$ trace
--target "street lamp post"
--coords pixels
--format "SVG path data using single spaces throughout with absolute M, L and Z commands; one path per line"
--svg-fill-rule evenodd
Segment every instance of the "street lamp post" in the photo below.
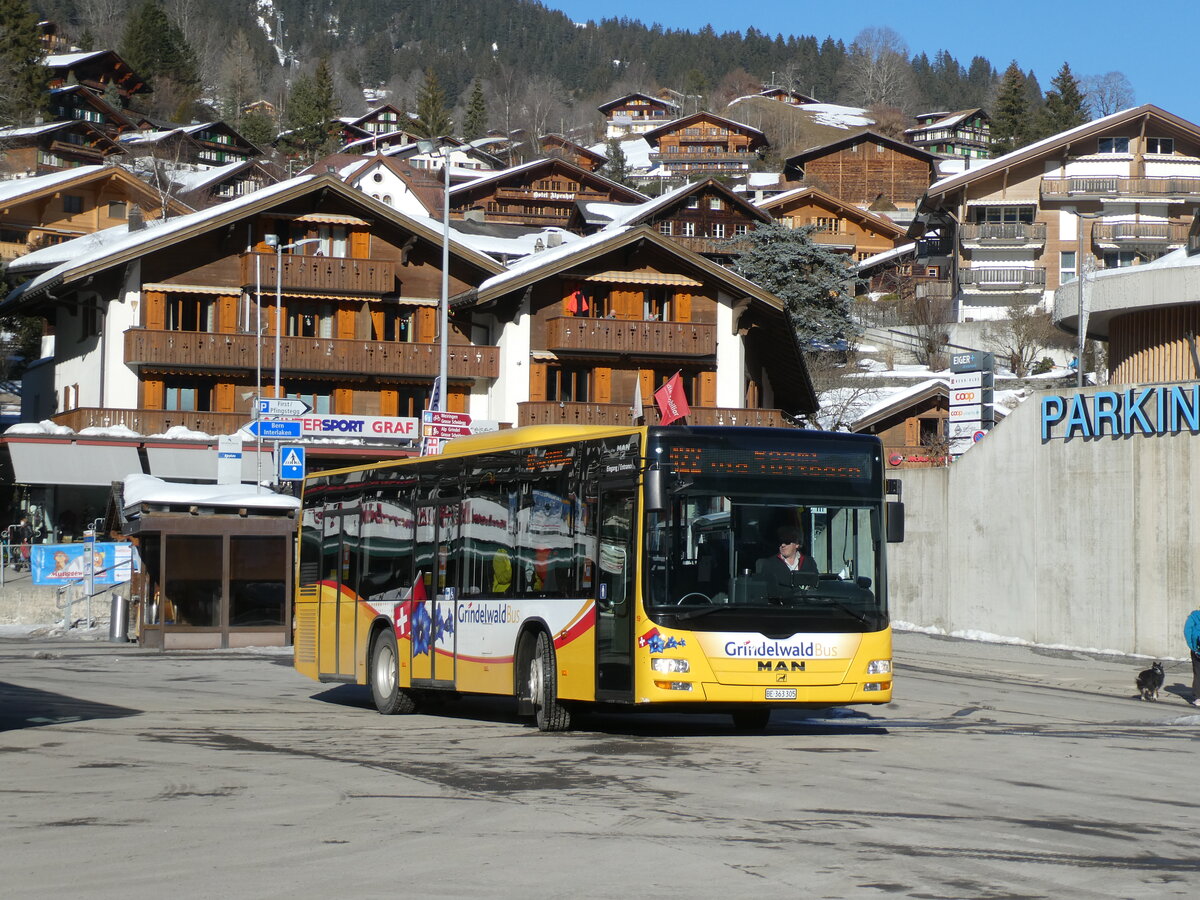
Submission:
M 1084 213 L 1076 208 L 1075 213 L 1078 219 L 1076 260 L 1077 300 L 1077 388 L 1085 387 L 1084 354 L 1086 338 L 1085 319 L 1086 312 L 1085 299 L 1086 269 L 1085 264 L 1086 243 L 1085 238 L 1085 221 L 1100 218 L 1104 215 L 1103 211 L 1096 213 Z
M 449 233 L 450 147 L 443 144 L 441 148 L 443 161 L 442 255 L 441 282 L 439 304 L 439 369 L 437 399 L 437 411 L 444 412 L 447 408 L 448 380 L 448 278 L 449 256 Z M 438 142 L 431 140 L 417 141 L 420 152 L 431 155 L 438 147 Z
M 290 250 L 305 245 L 320 242 L 321 238 L 306 238 L 286 244 L 279 244 L 277 235 L 267 235 L 264 240 L 268 247 L 273 247 L 276 255 L 276 296 L 275 329 L 274 388 L 274 398 L 281 398 L 281 333 L 282 319 L 281 315 L 282 299 L 282 255 L 285 250 Z M 261 323 L 258 335 L 261 343 Z

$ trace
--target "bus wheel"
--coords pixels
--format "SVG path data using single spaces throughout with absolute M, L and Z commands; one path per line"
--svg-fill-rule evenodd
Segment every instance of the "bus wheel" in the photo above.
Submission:
M 771 713 L 770 709 L 751 708 L 732 712 L 732 718 L 735 729 L 742 731 L 762 731 L 766 729 L 769 723 Z
M 539 632 L 533 656 L 530 663 L 528 689 L 534 709 L 535 719 L 539 730 L 547 732 L 567 730 L 570 726 L 571 712 L 557 697 L 557 678 L 556 659 L 551 639 L 547 633 Z
M 415 704 L 410 694 L 399 688 L 398 656 L 397 646 L 394 635 L 389 631 L 383 631 L 376 638 L 372 648 L 370 671 L 370 681 L 374 703 L 381 714 L 388 715 L 414 712 Z

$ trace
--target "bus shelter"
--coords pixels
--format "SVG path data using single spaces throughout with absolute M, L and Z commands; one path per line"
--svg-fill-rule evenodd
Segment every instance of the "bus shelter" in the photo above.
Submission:
M 293 554 L 299 499 L 246 485 L 172 484 L 150 476 L 132 475 L 123 484 L 123 495 L 114 503 L 120 531 L 136 545 L 142 564 L 131 585 L 131 619 L 141 646 L 160 649 L 205 649 L 287 645 L 291 639 Z

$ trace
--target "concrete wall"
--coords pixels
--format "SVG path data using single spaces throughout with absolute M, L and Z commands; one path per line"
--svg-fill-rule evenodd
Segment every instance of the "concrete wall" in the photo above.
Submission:
M 1192 511 L 1200 508 L 1200 478 L 1190 478 L 1200 462 L 1200 435 L 1189 433 L 1064 440 L 1061 427 L 1047 444 L 1041 441 L 1040 396 L 1035 394 L 948 469 L 908 470 L 892 474 L 903 479 L 907 530 L 906 543 L 890 547 L 889 574 L 894 619 L 950 631 L 977 630 L 1039 642 L 1159 656 L 1187 656 L 1181 633 L 1186 614 L 1200 605 L 1200 524 L 1192 524 Z

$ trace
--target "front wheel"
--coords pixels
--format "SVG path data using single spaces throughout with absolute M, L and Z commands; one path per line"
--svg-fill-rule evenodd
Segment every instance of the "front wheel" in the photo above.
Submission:
M 377 709 L 382 714 L 387 715 L 412 713 L 415 708 L 415 703 L 411 695 L 399 687 L 398 653 L 395 637 L 390 631 L 380 632 L 373 644 L 370 671 L 370 680 L 373 699 Z
M 528 684 L 529 696 L 533 704 L 536 722 L 539 730 L 547 732 L 567 730 L 570 726 L 571 718 L 570 710 L 557 698 L 557 673 L 555 652 L 549 635 L 542 631 L 537 638 L 533 657 L 530 662 Z

